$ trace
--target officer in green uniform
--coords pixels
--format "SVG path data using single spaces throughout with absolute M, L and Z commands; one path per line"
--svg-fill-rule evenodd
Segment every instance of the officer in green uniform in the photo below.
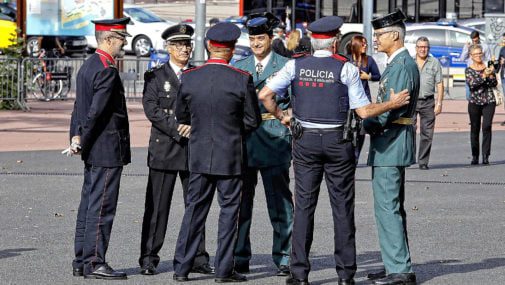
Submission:
M 273 235 L 272 258 L 278 269 L 277 276 L 287 276 L 289 272 L 289 256 L 291 248 L 291 238 L 293 215 L 293 209 L 292 194 L 289 188 L 289 170 L 291 159 L 291 136 L 289 130 L 284 126 L 260 104 L 260 109 L 262 113 L 262 122 L 259 128 L 248 136 L 246 143 L 247 149 L 247 170 L 245 170 L 240 210 L 238 239 L 235 251 L 235 270 L 240 273 L 249 273 L 249 263 L 251 256 L 250 230 L 252 219 L 253 200 L 258 179 L 258 172 L 261 173 L 266 196 L 268 211 L 273 229 Z M 284 66 L 288 59 L 279 55 L 272 51 L 273 30 L 280 22 L 273 14 L 269 13 L 252 14 L 246 24 L 249 32 L 250 46 L 254 54 L 235 63 L 235 67 L 247 71 L 252 75 L 257 92 Z M 278 104 L 283 110 L 287 110 L 289 106 L 289 95 L 282 99 L 277 99 Z
M 413 118 L 418 97 L 420 76 L 416 64 L 404 46 L 405 26 L 403 22 L 405 17 L 401 11 L 397 11 L 371 22 L 375 30 L 374 37 L 377 43 L 378 50 L 387 54 L 389 63 L 381 77 L 377 99 L 378 103 L 389 100 L 390 88 L 397 92 L 407 88 L 410 95 L 410 103 L 402 108 L 390 111 L 364 121 L 364 126 L 371 137 L 368 165 L 372 166 L 372 181 L 375 213 L 382 258 L 385 268 L 385 272 L 369 276 L 377 278 L 373 284 L 416 284 L 416 277 L 412 270 L 407 234 L 406 219 L 406 213 L 404 208 L 405 188 L 405 168 L 415 163 L 415 130 L 413 126 Z

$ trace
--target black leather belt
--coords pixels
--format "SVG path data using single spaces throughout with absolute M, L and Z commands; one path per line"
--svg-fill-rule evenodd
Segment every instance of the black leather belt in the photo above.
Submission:
M 333 131 L 343 131 L 344 127 L 342 126 L 338 126 L 340 127 L 323 128 L 311 128 L 303 127 L 303 131 L 306 132 L 316 132 Z

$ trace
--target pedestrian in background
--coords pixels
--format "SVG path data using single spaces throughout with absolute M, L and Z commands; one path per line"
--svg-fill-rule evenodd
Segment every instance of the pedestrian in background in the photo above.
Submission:
M 246 140 L 247 158 L 247 167 L 244 173 L 239 221 L 238 241 L 235 250 L 235 270 L 240 273 L 248 273 L 252 254 L 251 249 L 250 230 L 252 222 L 253 208 L 256 187 L 258 183 L 258 173 L 260 173 L 264 188 L 268 211 L 273 232 L 272 258 L 277 268 L 277 276 L 287 276 L 289 272 L 289 259 L 291 248 L 291 238 L 293 215 L 293 209 L 292 194 L 289 188 L 290 179 L 289 172 L 291 161 L 291 133 L 284 125 L 267 111 L 262 104 L 258 104 L 262 115 L 262 121 L 258 129 L 248 135 Z M 253 55 L 234 63 L 235 67 L 248 72 L 253 75 L 254 87 L 258 91 L 284 66 L 288 59 L 272 51 L 273 29 L 281 22 L 272 14 L 267 12 L 250 16 L 246 24 L 249 34 L 250 45 Z M 276 98 L 280 107 L 287 112 L 290 105 L 290 98 L 282 94 Z
M 84 180 L 81 195 L 81 199 L 77 214 L 75 237 L 75 258 L 73 262 L 73 276 L 96 279 L 127 279 L 126 274 L 112 269 L 107 263 L 105 259 L 117 206 L 120 182 L 123 166 L 131 163 L 129 126 L 128 117 L 123 85 L 116 65 L 115 58 L 124 55 L 123 47 L 127 44 L 126 36 L 132 36 L 125 30 L 130 18 L 121 19 L 93 21 L 98 45 L 96 52 L 87 59 L 79 70 L 76 81 L 76 98 L 72 114 L 70 128 L 71 146 L 69 150 L 74 154 L 80 154 L 84 163 Z
M 358 69 L 360 76 L 361 81 L 367 97 L 371 103 L 372 99 L 368 81 L 379 81 L 381 75 L 378 67 L 373 57 L 366 54 L 368 44 L 366 38 L 360 35 L 356 35 L 351 39 L 350 46 L 350 60 Z M 364 143 L 365 137 L 366 132 L 362 127 L 357 134 L 355 152 L 356 159 L 356 163 L 358 163 L 359 157 Z
M 404 40 L 406 31 L 404 21 L 406 17 L 398 8 L 396 11 L 385 16 L 372 21 L 374 32 L 374 39 L 377 44 L 378 51 L 386 53 L 388 57 L 388 64 L 381 77 L 377 98 L 377 102 L 385 102 L 389 100 L 389 90 L 399 91 L 407 89 L 410 95 L 410 104 L 399 109 L 384 113 L 376 117 L 365 119 L 363 123 L 365 128 L 370 135 L 370 148 L 368 160 L 368 165 L 372 167 L 372 185 L 374 200 L 374 208 L 382 260 L 385 267 L 385 271 L 369 274 L 369 278 L 374 279 L 374 284 L 381 285 L 406 284 L 416 284 L 416 276 L 412 268 L 408 238 L 406 214 L 404 203 L 405 197 L 405 168 L 415 163 L 415 130 L 413 126 L 413 119 L 419 93 L 420 76 L 416 63 L 404 46 Z
M 479 44 L 481 46 L 483 54 L 482 60 L 486 63 L 487 62 L 491 59 L 491 53 L 490 49 L 487 44 L 483 43 L 481 43 L 480 38 L 480 33 L 477 31 L 472 31 L 470 35 L 470 41 L 467 42 L 463 47 L 463 49 L 459 59 L 461 61 L 466 62 L 468 68 L 473 62 L 473 60 L 469 52 L 470 46 L 475 44 Z M 470 98 L 470 90 L 468 85 L 466 84 L 466 98 L 469 102 Z
M 164 243 L 168 220 L 175 184 L 178 175 L 181 181 L 185 206 L 187 206 L 187 191 L 189 176 L 187 163 L 188 155 L 187 138 L 190 132 L 190 127 L 179 125 L 175 117 L 175 107 L 177 95 L 180 87 L 180 77 L 183 71 L 191 67 L 189 61 L 192 50 L 191 37 L 194 32 L 193 27 L 183 24 L 168 27 L 161 35 L 166 42 L 166 47 L 170 57 L 169 62 L 146 72 L 144 76 L 145 80 L 142 102 L 146 116 L 152 124 L 149 142 L 147 162 L 149 169 L 148 183 L 147 184 L 144 216 L 142 225 L 141 248 L 139 262 L 141 269 L 140 273 L 144 275 L 155 275 L 160 258 L 158 254 Z M 209 264 L 209 256 L 205 248 L 205 231 L 202 231 L 196 258 L 191 271 L 206 274 L 213 274 L 214 270 Z
M 470 97 L 468 105 L 468 110 L 471 126 L 470 134 L 472 158 L 471 164 L 475 165 L 479 163 L 479 136 L 481 129 L 481 119 L 482 121 L 482 132 L 483 136 L 482 145 L 482 164 L 489 164 L 489 157 L 491 150 L 492 128 L 492 123 L 495 111 L 496 105 L 494 94 L 492 89 L 497 86 L 497 80 L 494 68 L 493 66 L 487 67 L 483 59 L 484 54 L 483 49 L 480 45 L 475 44 L 469 48 L 469 52 L 472 59 L 472 63 L 465 71 L 466 82 L 470 90 Z
M 209 29 L 206 36 L 210 57 L 205 65 L 186 71 L 182 74 L 179 92 L 177 96 L 176 115 L 178 123 L 191 126 L 189 141 L 189 166 L 190 174 L 187 199 L 188 202 L 179 232 L 174 259 L 174 280 L 182 282 L 187 280 L 195 259 L 206 220 L 217 187 L 220 208 L 216 255 L 214 260 L 215 270 L 215 281 L 219 283 L 228 282 L 240 282 L 248 280 L 245 276 L 234 272 L 234 251 L 237 237 L 241 190 L 246 158 L 244 149 L 245 135 L 255 130 L 261 122 L 258 100 L 254 88 L 252 76 L 246 72 L 232 67 L 228 64 L 232 57 L 236 41 L 240 35 L 240 30 L 236 25 L 229 23 L 218 23 Z
M 295 177 L 295 209 L 292 238 L 292 248 L 290 265 L 291 276 L 286 279 L 286 284 L 310 284 L 308 279 L 311 268 L 309 257 L 313 239 L 314 217 L 321 184 L 324 175 L 329 193 L 334 229 L 334 248 L 335 269 L 339 277 L 337 281 L 339 285 L 354 284 L 354 277 L 356 270 L 355 227 L 354 220 L 355 171 L 356 167 L 354 149 L 351 141 L 344 139 L 344 127 L 349 109 L 355 109 L 360 117 L 376 116 L 382 113 L 405 105 L 408 101 L 408 94 L 404 92 L 397 96 L 393 94 L 390 101 L 379 104 L 370 104 L 360 81 L 358 71 L 345 57 L 335 54 L 339 44 L 340 30 L 343 20 L 336 16 L 328 16 L 315 21 L 308 26 L 312 36 L 311 43 L 315 51 L 313 55 L 302 56 L 288 62 L 281 70 L 260 92 L 259 97 L 265 108 L 285 125 L 291 125 L 294 140 L 293 145 L 293 161 Z M 275 99 L 276 95 L 285 94 L 290 85 L 292 90 L 293 117 L 278 106 Z
M 420 120 L 420 140 L 418 154 L 418 159 L 419 169 L 424 170 L 428 170 L 429 159 L 431 150 L 435 124 L 435 117 L 442 112 L 442 103 L 444 96 L 444 90 L 442 68 L 440 62 L 434 57 L 429 55 L 430 45 L 428 37 L 419 37 L 416 42 L 416 55 L 415 59 L 420 75 L 420 90 L 414 118 L 416 123 L 418 115 Z

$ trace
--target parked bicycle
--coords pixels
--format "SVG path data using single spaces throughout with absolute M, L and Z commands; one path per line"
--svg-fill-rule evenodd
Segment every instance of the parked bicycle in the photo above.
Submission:
M 57 50 L 53 49 L 53 56 L 55 57 L 48 58 L 44 49 L 41 49 L 37 57 L 39 60 L 33 62 L 32 73 L 32 77 L 30 81 L 31 85 L 29 89 L 33 96 L 38 99 L 44 101 L 48 101 L 58 99 L 65 99 L 71 88 L 71 80 L 73 68 L 70 66 L 62 66 L 58 62 L 60 56 Z

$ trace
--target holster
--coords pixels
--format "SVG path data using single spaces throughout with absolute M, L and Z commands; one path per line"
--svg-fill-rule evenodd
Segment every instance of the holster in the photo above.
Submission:
M 354 110 L 350 109 L 349 108 L 347 115 L 346 123 L 344 125 L 343 136 L 342 138 L 343 142 L 352 142 L 352 143 L 355 148 L 357 144 L 357 140 L 362 124 L 362 119 L 356 114 Z
M 302 137 L 303 133 L 303 128 L 300 122 L 298 121 L 293 117 L 290 120 L 290 129 L 294 140 L 295 139 L 299 139 Z

